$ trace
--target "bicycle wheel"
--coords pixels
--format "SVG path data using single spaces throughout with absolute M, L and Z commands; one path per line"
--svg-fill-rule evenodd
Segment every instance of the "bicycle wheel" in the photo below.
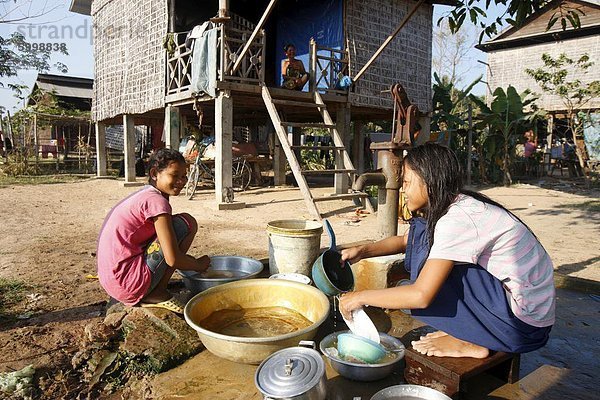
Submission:
M 249 165 L 243 160 L 234 160 L 232 166 L 232 184 L 233 190 L 238 192 L 243 191 L 249 186 L 251 179 L 251 169 Z
M 200 173 L 199 169 L 197 165 L 193 164 L 190 169 L 190 171 L 187 184 L 186 183 L 185 192 L 186 196 L 191 200 L 195 193 L 198 184 Z

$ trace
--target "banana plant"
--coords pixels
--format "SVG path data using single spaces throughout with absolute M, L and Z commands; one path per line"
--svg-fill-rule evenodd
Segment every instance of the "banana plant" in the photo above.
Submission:
M 529 127 L 535 119 L 540 117 L 540 112 L 532 105 L 536 98 L 530 96 L 531 93 L 527 90 L 520 95 L 513 86 L 509 86 L 506 91 L 500 87 L 493 92 L 493 99 L 489 107 L 475 96 L 470 96 L 471 100 L 479 106 L 481 111 L 476 117 L 477 122 L 475 128 L 481 130 L 487 130 L 487 135 L 484 140 L 483 145 L 488 161 L 496 162 L 502 171 L 504 186 L 512 185 L 511 166 L 516 156 L 515 151 L 517 144 L 523 142 L 523 134 Z M 525 111 L 528 107 L 530 111 Z

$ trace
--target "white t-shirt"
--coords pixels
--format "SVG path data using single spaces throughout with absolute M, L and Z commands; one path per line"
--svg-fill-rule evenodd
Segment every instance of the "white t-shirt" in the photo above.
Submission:
M 459 195 L 446 214 L 438 220 L 434 233 L 434 241 L 428 259 L 440 259 L 451 260 L 457 262 L 478 264 L 501 281 L 507 293 L 511 308 L 516 317 L 532 326 L 543 327 L 553 325 L 555 318 L 555 292 L 553 276 L 553 264 L 544 248 L 526 226 L 501 208 L 480 201 L 466 195 Z

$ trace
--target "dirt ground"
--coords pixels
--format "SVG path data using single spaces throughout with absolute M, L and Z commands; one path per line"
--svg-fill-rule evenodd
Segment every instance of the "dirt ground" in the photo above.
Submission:
M 26 297 L 7 311 L 15 318 L 0 320 L 0 372 L 20 369 L 31 363 L 42 373 L 40 384 L 52 389 L 57 397 L 61 392 L 60 385 L 72 385 L 75 378 L 69 372 L 70 359 L 76 351 L 85 325 L 103 315 L 107 297 L 96 280 L 87 275 L 95 275 L 95 253 L 96 239 L 104 217 L 113 205 L 137 188 L 124 188 L 119 181 L 91 179 L 77 183 L 27 186 L 9 186 L 0 190 L 0 278 L 19 280 L 27 284 Z M 499 187 L 483 189 L 484 193 L 508 207 L 526 222 L 537 235 L 553 259 L 557 273 L 600 281 L 600 204 L 598 192 L 581 190 L 567 181 L 547 180 L 533 185 L 516 185 L 510 188 Z M 297 187 L 252 189 L 236 195 L 236 199 L 246 203 L 246 208 L 233 211 L 217 211 L 214 205 L 214 195 L 210 190 L 200 191 L 191 202 L 182 196 L 171 200 L 175 212 L 188 212 L 198 220 L 200 229 L 190 251 L 194 255 L 240 255 L 264 259 L 268 254 L 267 223 L 271 220 L 309 218 L 308 212 Z M 320 207 L 332 224 L 340 244 L 376 238 L 376 215 L 357 218 L 351 202 L 321 202 Z M 317 194 L 329 193 L 330 188 L 316 189 Z M 330 245 L 324 234 L 321 246 Z

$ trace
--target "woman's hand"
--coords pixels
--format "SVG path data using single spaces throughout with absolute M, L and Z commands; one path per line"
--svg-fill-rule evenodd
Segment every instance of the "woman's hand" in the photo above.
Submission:
M 210 257 L 206 255 L 204 255 L 196 259 L 197 264 L 197 268 L 194 270 L 198 272 L 203 272 L 207 270 L 210 266 Z
M 339 309 L 343 316 L 347 320 L 352 320 L 352 311 L 360 308 L 366 305 L 363 300 L 363 292 L 349 292 L 341 295 L 339 299 Z
M 353 264 L 359 261 L 363 258 L 362 255 L 363 246 L 355 246 L 357 247 L 353 247 L 346 249 L 341 250 L 341 257 L 340 262 L 342 266 L 344 265 L 346 261 L 348 261 L 352 264 Z

